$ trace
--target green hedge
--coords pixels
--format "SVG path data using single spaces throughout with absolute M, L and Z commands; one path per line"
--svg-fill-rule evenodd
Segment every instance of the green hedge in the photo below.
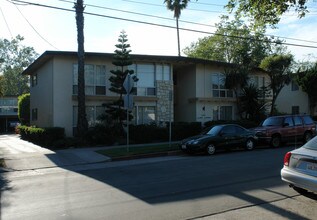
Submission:
M 65 133 L 64 128 L 56 127 L 44 128 L 40 128 L 32 126 L 26 126 L 20 125 L 22 126 L 18 126 L 18 129 L 22 139 L 27 140 L 36 144 L 38 144 L 44 146 L 53 146 L 54 142 L 62 139 L 65 137 Z

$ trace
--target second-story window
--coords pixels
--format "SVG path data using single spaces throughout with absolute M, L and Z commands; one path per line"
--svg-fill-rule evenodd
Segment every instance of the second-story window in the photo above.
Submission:
M 233 91 L 225 88 L 225 75 L 220 73 L 213 73 L 212 76 L 212 93 L 213 97 L 228 97 L 232 98 L 233 96 Z
M 96 65 L 86 64 L 85 67 L 85 94 L 88 95 L 106 95 L 106 67 L 103 65 Z M 73 68 L 73 94 L 77 94 L 78 92 L 78 65 L 74 63 Z
M 137 64 L 136 67 L 136 71 L 138 79 L 137 86 L 137 95 L 140 96 L 154 96 L 156 95 L 155 82 L 155 76 L 154 65 L 152 64 Z
M 298 84 L 294 81 L 292 79 L 291 86 L 291 91 L 298 91 L 299 89 L 299 88 Z
M 33 87 L 37 85 L 37 74 L 35 74 L 31 76 L 31 86 Z

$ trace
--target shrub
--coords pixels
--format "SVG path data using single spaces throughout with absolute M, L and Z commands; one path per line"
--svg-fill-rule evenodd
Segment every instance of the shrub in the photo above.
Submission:
M 115 128 L 107 127 L 103 125 L 96 125 L 95 127 L 89 128 L 85 135 L 84 139 L 90 143 L 93 144 L 104 144 L 109 145 L 113 144 L 118 136 L 117 132 Z
M 62 139 L 65 137 L 64 133 L 64 128 L 57 127 L 45 128 L 39 128 L 32 126 L 28 126 L 22 125 L 17 128 L 19 131 L 22 139 L 30 141 L 36 144 L 42 145 L 45 146 L 52 146 L 55 141 Z
M 30 94 L 28 93 L 26 94 L 24 94 L 18 97 L 18 116 L 20 121 L 22 125 L 28 125 L 30 122 Z

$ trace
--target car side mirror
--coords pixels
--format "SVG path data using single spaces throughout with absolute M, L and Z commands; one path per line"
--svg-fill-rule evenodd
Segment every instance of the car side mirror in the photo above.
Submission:
M 285 123 L 284 122 L 283 127 L 288 127 L 289 125 L 289 123 Z

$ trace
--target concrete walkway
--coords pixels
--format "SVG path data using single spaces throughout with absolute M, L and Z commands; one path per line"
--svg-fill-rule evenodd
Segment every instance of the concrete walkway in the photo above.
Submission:
M 110 158 L 97 153 L 94 151 L 98 148 L 89 148 L 71 149 L 52 151 L 29 142 L 20 139 L 19 135 L 12 134 L 8 135 L 0 135 L 0 158 L 4 158 L 6 166 L 6 170 L 11 171 L 17 171 L 38 169 L 47 168 L 57 167 L 74 166 L 72 165 L 90 164 L 103 162 L 110 161 Z

